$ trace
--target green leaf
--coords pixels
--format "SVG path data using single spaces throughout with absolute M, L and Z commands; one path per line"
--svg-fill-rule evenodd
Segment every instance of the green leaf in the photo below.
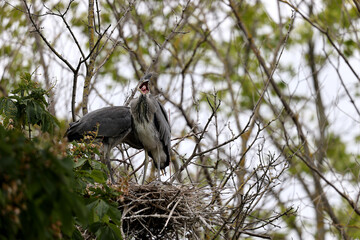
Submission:
M 116 209 L 118 208 L 111 206 L 110 207 L 107 213 L 110 217 L 113 222 L 117 225 L 120 225 L 121 223 L 121 215 L 122 215 L 120 210 Z
M 95 233 L 99 232 L 99 229 L 105 224 L 101 222 L 96 221 L 98 222 L 95 222 L 88 227 L 88 228 L 91 232 Z
M 77 159 L 77 160 L 74 165 L 74 168 L 77 168 L 85 164 L 87 160 L 86 158 L 81 158 Z
M 91 164 L 92 168 L 93 168 L 98 170 L 107 169 L 106 165 L 100 161 L 91 161 Z M 96 151 L 98 149 L 94 149 L 92 152 Z M 97 153 L 99 152 L 94 152 Z
M 118 240 L 122 239 L 121 236 L 120 231 L 112 230 L 115 228 L 108 225 L 103 225 L 96 233 L 96 234 L 98 238 L 96 239 L 103 240 Z
M 73 240 L 83 240 L 83 238 L 80 232 L 76 227 L 75 230 L 74 230 L 72 235 L 71 238 Z
M 9 98 L 5 98 L 3 97 L 1 98 L 0 99 L 0 114 L 4 114 L 6 118 L 14 118 L 17 116 L 18 110 L 15 102 Z
M 120 232 L 119 226 L 116 225 L 111 223 L 108 223 L 109 226 L 112 230 L 116 237 L 116 239 L 122 239 L 121 230 Z
M 105 183 L 106 181 L 106 175 L 103 171 L 95 169 L 91 171 L 90 176 L 95 182 L 101 183 Z
M 30 101 L 28 103 L 27 101 L 26 110 L 27 122 L 32 123 L 30 124 L 35 124 L 36 122 L 36 118 L 35 114 L 34 103 Z
M 103 218 L 106 213 L 107 213 L 109 209 L 109 204 L 104 201 L 100 199 L 101 200 L 98 200 L 97 206 L 94 208 L 95 212 L 99 217 L 101 219 Z
M 75 219 L 83 221 L 85 223 L 84 219 L 88 219 L 86 212 L 85 206 L 79 195 L 74 190 L 75 180 L 72 167 L 74 161 L 67 157 L 62 157 L 62 150 L 53 144 L 39 139 L 35 137 L 31 141 L 25 137 L 22 131 L 6 131 L 3 126 L 0 126 L 0 180 L 1 184 L 0 199 L 0 209 L 2 209 L 0 216 L 0 240 L 6 235 L 6 239 L 50 239 L 54 236 L 61 233 L 68 238 L 73 234 Z M 19 208 L 20 214 L 15 216 L 11 206 L 15 206 Z M 15 217 L 18 223 L 9 220 Z

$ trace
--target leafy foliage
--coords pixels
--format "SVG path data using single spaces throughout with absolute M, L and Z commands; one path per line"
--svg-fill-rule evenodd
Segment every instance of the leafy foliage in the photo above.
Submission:
M 0 97 L 0 115 L 4 115 L 4 124 L 7 125 L 13 122 L 16 127 L 21 127 L 25 130 L 25 126 L 36 125 L 40 125 L 43 132 L 53 133 L 55 126 L 59 125 L 58 120 L 47 111 L 46 108 L 48 104 L 45 98 L 48 94 L 47 91 L 39 87 L 38 88 L 38 83 L 32 81 L 30 73 L 26 73 L 21 76 L 21 81 L 16 89 L 11 92 L 13 95 L 6 97 Z
M 107 167 L 102 163 L 93 159 L 94 154 L 99 154 L 97 147 L 96 147 L 91 140 L 90 143 L 74 143 L 68 154 L 73 157 L 75 163 L 74 168 L 76 175 L 76 190 L 84 199 L 84 200 L 88 214 L 88 222 L 85 224 L 80 224 L 82 229 L 86 229 L 99 239 L 121 239 L 121 234 L 119 228 L 121 217 L 121 213 L 117 208 L 116 200 L 117 201 L 122 198 L 123 192 L 127 190 L 126 180 L 123 184 L 119 184 L 115 189 L 107 185 L 107 175 L 104 173 L 107 171 Z
M 86 222 L 86 210 L 80 196 L 74 192 L 73 186 L 75 182 L 73 170 L 73 162 L 69 156 L 61 156 L 61 145 L 57 147 L 47 143 L 40 143 L 40 140 L 36 138 L 30 141 L 19 130 L 7 130 L 2 126 L 0 126 L 0 180 L 1 184 L 0 201 L 0 239 L 43 239 L 60 238 L 63 236 L 70 236 L 75 228 L 75 220 L 84 223 Z
M 28 139 L 19 129 L 7 130 L 0 126 L 0 179 L 1 183 L 0 202 L 0 239 L 44 239 L 65 238 L 83 239 L 83 234 L 85 230 L 94 237 L 101 239 L 122 239 L 119 227 L 122 213 L 117 208 L 116 201 L 122 198 L 123 193 L 126 189 L 126 181 L 115 189 L 107 185 L 107 176 L 105 172 L 106 166 L 93 158 L 98 151 L 94 144 L 74 144 L 73 148 L 66 153 L 65 144 L 54 145 L 42 141 L 38 138 Z

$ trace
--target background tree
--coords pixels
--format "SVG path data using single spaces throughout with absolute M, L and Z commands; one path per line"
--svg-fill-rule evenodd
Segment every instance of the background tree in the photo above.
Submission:
M 2 96 L 7 96 L 15 84 L 18 73 L 25 71 L 34 72 L 35 79 L 52 91 L 49 98 L 51 112 L 62 118 L 75 120 L 77 116 L 105 105 L 124 105 L 131 99 L 138 79 L 150 70 L 160 75 L 152 86 L 169 111 L 173 134 L 173 171 L 166 177 L 174 183 L 190 183 L 208 187 L 216 204 L 229 207 L 223 217 L 234 223 L 228 228 L 224 226 L 216 230 L 203 230 L 212 237 L 223 236 L 236 238 L 251 234 L 262 237 L 306 239 L 353 238 L 360 234 L 358 228 L 359 171 L 357 143 L 359 139 L 359 73 L 357 69 L 359 52 L 359 6 L 357 1 L 299 1 L 295 0 L 251 1 L 109 1 L 23 1 L 2 1 L 1 17 L 1 62 L 3 69 L 0 87 Z M 141 163 L 142 156 L 131 157 L 135 169 Z M 297 210 L 295 215 L 284 214 L 292 207 Z M 120 176 L 124 166 L 120 165 L 117 170 Z M 264 222 L 271 223 L 262 228 Z M 142 174 L 138 171 L 133 178 Z

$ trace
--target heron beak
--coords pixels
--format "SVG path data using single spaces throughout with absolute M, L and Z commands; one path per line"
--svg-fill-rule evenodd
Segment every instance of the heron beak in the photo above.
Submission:
M 147 79 L 145 79 L 139 86 L 138 88 L 139 90 L 142 94 L 146 94 L 150 92 L 149 85 L 149 80 Z

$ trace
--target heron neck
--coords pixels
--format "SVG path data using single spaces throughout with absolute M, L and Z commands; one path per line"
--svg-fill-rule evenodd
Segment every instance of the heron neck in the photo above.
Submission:
M 149 121 L 149 107 L 148 98 L 148 94 L 141 94 L 139 98 L 138 102 L 136 106 L 137 117 L 139 122 L 148 121 Z

